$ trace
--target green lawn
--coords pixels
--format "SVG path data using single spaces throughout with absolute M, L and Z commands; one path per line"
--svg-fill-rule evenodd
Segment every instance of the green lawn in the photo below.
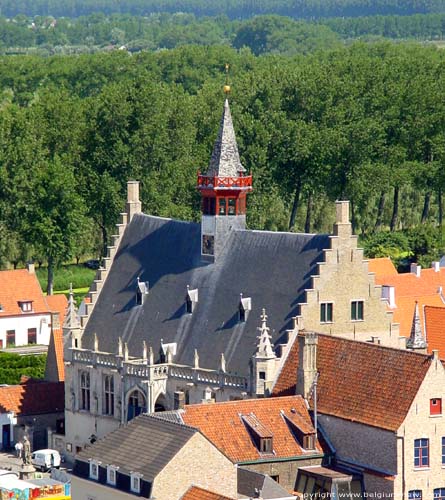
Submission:
M 78 290 L 79 292 L 83 289 L 87 291 L 95 276 L 96 271 L 88 268 L 81 264 L 79 265 L 72 264 L 70 265 L 66 265 L 56 269 L 54 275 L 54 291 L 63 291 L 64 293 L 68 293 L 71 282 L 74 289 Z M 36 274 L 40 283 L 42 290 L 46 291 L 47 281 L 47 267 L 43 267 L 36 269 Z

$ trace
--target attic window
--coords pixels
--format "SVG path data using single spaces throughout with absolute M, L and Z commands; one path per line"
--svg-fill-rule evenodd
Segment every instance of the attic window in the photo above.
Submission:
M 141 481 L 142 475 L 138 473 L 131 473 L 131 483 L 130 488 L 133 493 L 140 493 L 141 487 Z
M 252 306 L 252 301 L 250 297 L 243 298 L 243 294 L 240 294 L 239 311 L 239 322 L 243 323 L 247 321 L 249 313 L 250 313 Z
M 116 481 L 117 471 L 119 468 L 115 466 L 110 465 L 108 466 L 107 467 L 107 483 L 111 485 L 116 485 Z
M 99 466 L 101 462 L 99 462 L 95 460 L 90 460 L 89 469 L 89 475 L 90 479 L 98 480 L 99 476 Z
M 307 450 L 314 450 L 315 448 L 315 435 L 313 434 L 308 434 L 303 436 L 303 448 Z
M 273 453 L 273 433 L 263 425 L 253 413 L 241 417 L 247 428 L 257 448 L 260 453 Z
M 430 399 L 430 415 L 441 415 L 442 413 L 442 399 L 440 398 L 432 398 L 434 399 Z
M 188 285 L 187 287 L 186 304 L 186 308 L 187 314 L 192 314 L 195 308 L 198 303 L 198 289 L 190 289 Z
M 304 418 L 296 409 L 292 408 L 289 413 L 282 411 L 281 413 L 292 433 L 302 448 L 306 450 L 315 450 L 316 446 L 315 434 L 315 430 L 311 422 Z
M 139 276 L 137 279 L 136 300 L 136 305 L 143 305 L 144 302 L 146 297 L 149 293 L 149 282 L 144 282 L 139 280 Z
M 22 312 L 32 312 L 32 301 L 19 301 L 19 306 Z

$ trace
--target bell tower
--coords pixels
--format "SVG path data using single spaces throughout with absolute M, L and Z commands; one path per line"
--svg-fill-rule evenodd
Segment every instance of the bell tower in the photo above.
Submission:
M 208 168 L 205 174 L 198 173 L 198 188 L 201 193 L 202 200 L 201 207 L 202 212 L 201 227 L 201 252 L 202 256 L 216 259 L 224 246 L 230 231 L 234 229 L 246 229 L 246 196 L 252 189 L 252 175 L 246 175 L 246 169 L 241 165 L 230 109 L 228 97 L 231 88 L 227 83 L 223 88 L 226 95 L 221 123 Z M 228 70 L 228 65 L 226 65 L 226 73 Z

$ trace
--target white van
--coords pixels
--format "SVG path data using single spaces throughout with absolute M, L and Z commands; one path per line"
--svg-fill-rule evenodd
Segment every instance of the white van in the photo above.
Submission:
M 57 450 L 47 449 L 44 449 L 33 452 L 31 456 L 31 461 L 34 466 L 42 471 L 46 471 L 52 468 L 59 468 L 61 463 L 61 456 Z

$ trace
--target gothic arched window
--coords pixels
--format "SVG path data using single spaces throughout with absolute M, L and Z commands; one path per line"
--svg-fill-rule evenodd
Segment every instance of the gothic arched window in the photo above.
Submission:
M 90 373 L 86 371 L 82 371 L 80 374 L 80 409 L 90 411 Z
M 147 411 L 146 404 L 146 400 L 144 396 L 140 390 L 136 389 L 131 393 L 128 402 L 127 422 L 129 421 L 143 412 Z

